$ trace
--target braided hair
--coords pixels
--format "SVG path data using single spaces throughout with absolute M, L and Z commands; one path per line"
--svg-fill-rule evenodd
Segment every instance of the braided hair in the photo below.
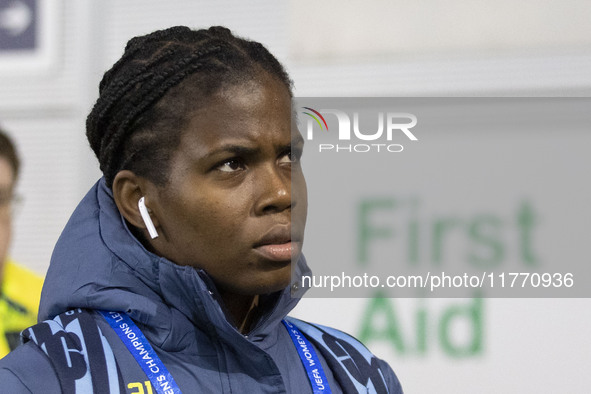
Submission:
M 182 131 L 192 111 L 207 104 L 206 99 L 224 86 L 247 82 L 263 71 L 283 82 L 291 95 L 292 83 L 283 66 L 262 44 L 234 36 L 230 30 L 223 27 L 195 30 L 182 26 L 178 26 L 133 38 L 128 42 L 123 55 L 104 76 L 99 86 L 99 98 L 87 119 L 86 134 L 92 148 L 97 157 L 108 186 L 112 187 L 115 175 L 124 168 L 161 186 L 167 183 L 168 165 L 173 153 L 179 145 Z

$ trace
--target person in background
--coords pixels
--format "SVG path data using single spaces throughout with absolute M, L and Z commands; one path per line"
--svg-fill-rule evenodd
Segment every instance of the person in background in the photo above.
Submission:
M 19 337 L 20 331 L 37 322 L 37 313 L 43 281 L 41 277 L 25 268 L 14 263 L 8 256 L 8 251 L 10 243 L 12 230 L 12 215 L 16 201 L 15 186 L 19 172 L 19 159 L 14 145 L 6 133 L 0 130 L 0 359 L 20 343 Z

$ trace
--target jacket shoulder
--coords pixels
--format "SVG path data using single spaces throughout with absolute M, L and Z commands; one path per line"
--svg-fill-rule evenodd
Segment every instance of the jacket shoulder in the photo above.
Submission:
M 53 319 L 41 322 L 25 330 L 21 334 L 25 347 L 33 348 L 44 355 L 52 370 L 62 392 L 70 393 L 77 392 L 120 392 L 121 382 L 116 361 L 109 343 L 97 323 L 97 314 L 92 311 L 77 309 L 60 314 Z
M 345 392 L 358 392 L 399 394 L 403 393 L 400 382 L 391 367 L 384 361 L 378 358 L 356 338 L 344 332 L 334 328 L 306 322 L 292 317 L 285 318 L 297 327 L 320 351 L 341 386 Z
M 61 392 L 60 385 L 55 370 L 52 365 L 46 354 L 33 343 L 27 343 L 19 347 L 0 360 L 0 372 L 1 392 L 18 393 L 46 393 Z

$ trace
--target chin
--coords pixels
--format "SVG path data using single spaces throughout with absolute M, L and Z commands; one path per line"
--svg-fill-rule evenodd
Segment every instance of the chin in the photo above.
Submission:
M 245 284 L 241 293 L 245 295 L 260 295 L 273 293 L 281 291 L 290 285 L 291 281 L 291 270 L 288 269 L 283 272 L 276 272 L 270 275 L 267 273 L 258 279 L 257 279 L 255 283 Z

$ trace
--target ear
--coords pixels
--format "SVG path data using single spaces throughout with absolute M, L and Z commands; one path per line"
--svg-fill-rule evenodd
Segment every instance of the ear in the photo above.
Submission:
M 145 204 L 149 212 L 150 202 L 150 191 L 154 191 L 154 185 L 144 178 L 138 176 L 134 173 L 128 170 L 122 170 L 116 174 L 112 185 L 113 196 L 118 209 L 127 221 L 135 227 L 141 229 L 147 233 L 147 229 L 139 210 L 138 203 L 141 197 L 145 197 Z M 156 216 L 150 215 L 155 227 L 159 226 Z

